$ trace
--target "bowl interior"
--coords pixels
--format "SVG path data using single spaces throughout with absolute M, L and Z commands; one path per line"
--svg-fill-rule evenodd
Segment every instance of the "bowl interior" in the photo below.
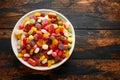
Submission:
M 52 10 L 46 9 L 37 9 L 39 10 L 35 10 L 30 12 L 26 14 L 21 18 L 19 20 L 16 24 L 14 28 L 11 36 L 11 40 L 12 48 L 16 56 L 20 62 L 21 62 L 26 66 L 33 69 L 38 70 L 49 70 L 57 67 L 64 63 L 71 55 L 74 48 L 75 42 L 75 32 L 73 27 L 69 20 L 64 16 L 62 14 Z M 45 14 L 49 12 L 53 12 L 57 14 L 62 20 L 63 21 L 68 23 L 72 30 L 72 36 L 73 40 L 71 49 L 69 50 L 70 56 L 67 58 L 66 58 L 60 62 L 51 66 L 52 67 L 47 67 L 37 66 L 33 67 L 35 66 L 32 66 L 26 62 L 22 59 L 17 57 L 18 52 L 17 47 L 17 40 L 14 34 L 15 29 L 18 29 L 18 25 L 21 23 L 23 23 L 24 19 L 34 13 L 36 12 L 41 12 L 45 13 Z

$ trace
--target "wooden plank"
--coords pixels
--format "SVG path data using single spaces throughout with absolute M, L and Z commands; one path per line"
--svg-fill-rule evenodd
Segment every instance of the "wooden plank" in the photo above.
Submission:
M 98 0 L 91 0 L 93 1 L 87 0 L 89 1 L 84 0 L 78 1 L 80 0 L 76 0 L 70 1 L 72 0 L 66 0 L 62 1 L 62 0 L 57 1 L 51 0 L 43 0 L 35 2 L 33 0 L 31 1 L 26 1 L 26 3 L 24 3 L 21 1 L 20 3 L 16 1 L 12 1 L 16 3 L 10 6 L 9 4 L 11 3 L 7 2 L 2 4 L 6 4 L 7 4 L 5 7 L 4 5 L 2 5 L 0 8 L 0 26 L 1 24 L 0 28 L 13 28 L 16 23 L 20 17 L 21 17 L 26 13 L 32 10 L 46 8 L 52 9 L 57 11 L 61 13 L 67 17 L 72 23 L 74 27 L 74 28 L 81 29 L 120 29 L 119 24 L 120 26 L 120 4 L 118 0 L 102 0 L 104 1 Z M 8 8 L 6 8 L 6 7 L 7 5 L 10 7 Z M 15 6 L 17 7 L 14 7 Z
M 33 78 L 37 80 L 41 78 L 43 80 L 48 80 L 46 79 L 54 80 L 58 79 L 62 80 L 66 79 L 68 80 L 72 80 L 69 78 L 73 78 L 73 80 L 77 79 L 78 80 L 96 80 L 94 79 L 99 80 L 115 80 L 113 79 L 118 80 L 120 77 L 120 67 L 119 69 L 120 64 L 120 60 L 113 60 L 109 59 L 107 60 L 105 59 L 101 60 L 97 59 L 97 60 L 92 59 L 84 60 L 69 60 L 65 63 L 59 67 L 55 69 L 47 71 L 38 71 L 30 69 L 25 66 L 16 60 L 15 61 L 12 57 L 10 60 L 5 59 L 5 60 L 3 59 L 4 60 L 0 60 L 0 63 L 2 63 L 0 66 L 0 71 L 1 71 L 0 75 L 2 76 L 1 79 L 8 78 L 18 80 L 24 79 L 25 80 L 33 79 Z M 7 64 L 6 63 L 8 63 L 12 65 L 13 66 L 10 66 Z M 2 61 L 4 62 L 6 60 L 6 62 L 3 64 L 2 62 Z M 3 66 L 5 64 L 7 65 Z
M 98 59 L 96 58 L 103 59 L 120 59 L 120 30 L 77 30 L 75 31 L 76 35 L 76 39 L 75 46 L 73 53 L 71 57 L 71 59 L 93 59 L 91 58 Z M 8 55 L 12 55 L 12 49 L 10 45 L 11 45 L 10 38 L 12 30 L 8 29 L 10 30 L 5 29 L 1 29 L 0 32 L 0 43 L 5 44 L 0 46 L 0 52 L 4 52 L 3 53 Z

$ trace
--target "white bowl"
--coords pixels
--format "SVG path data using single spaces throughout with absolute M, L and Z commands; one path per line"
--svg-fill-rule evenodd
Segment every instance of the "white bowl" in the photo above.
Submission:
M 14 52 L 14 53 L 18 60 L 26 66 L 32 69 L 37 70 L 50 70 L 56 68 L 61 65 L 65 62 L 67 61 L 65 60 L 69 60 L 68 59 L 71 55 L 73 51 L 75 43 L 75 32 L 73 26 L 69 20 L 63 15 L 60 13 L 53 10 L 47 9 L 38 9 L 33 11 L 32 11 L 26 14 L 21 18 L 19 20 L 16 24 L 12 32 L 11 39 L 12 48 Z M 69 57 L 64 59 L 60 62 L 51 66 L 52 67 L 47 67 L 37 66 L 33 66 L 29 64 L 21 58 L 18 58 L 17 56 L 18 52 L 17 47 L 17 40 L 14 34 L 15 29 L 17 29 L 19 24 L 23 22 L 25 18 L 29 16 L 34 13 L 36 12 L 43 12 L 44 13 L 53 12 L 60 16 L 63 21 L 68 22 L 68 23 L 72 30 L 72 36 L 73 40 L 71 49 L 69 50 L 70 56 Z

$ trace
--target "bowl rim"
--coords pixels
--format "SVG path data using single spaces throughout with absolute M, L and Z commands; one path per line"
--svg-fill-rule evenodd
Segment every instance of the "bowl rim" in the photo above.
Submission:
M 11 43 L 12 49 L 15 55 L 20 62 L 26 66 L 32 69 L 37 70 L 43 71 L 48 70 L 50 70 L 58 67 L 67 61 L 70 57 L 73 52 L 75 44 L 75 31 L 72 24 L 71 23 L 64 15 L 54 10 L 48 9 L 38 9 L 31 11 L 22 16 L 17 22 L 14 27 L 12 31 L 11 38 Z M 70 53 L 69 57 L 68 57 L 64 59 L 60 62 L 51 66 L 52 67 L 47 67 L 37 66 L 33 66 L 29 64 L 21 58 L 18 58 L 17 55 L 18 53 L 16 52 L 18 52 L 16 47 L 15 44 L 17 44 L 13 41 L 15 40 L 14 35 L 15 37 L 14 32 L 16 28 L 17 30 L 18 26 L 23 19 L 29 15 L 35 13 L 36 12 L 53 12 L 57 14 L 61 17 L 67 22 L 68 22 L 70 26 L 72 29 L 72 37 L 73 39 L 72 46 L 69 52 Z

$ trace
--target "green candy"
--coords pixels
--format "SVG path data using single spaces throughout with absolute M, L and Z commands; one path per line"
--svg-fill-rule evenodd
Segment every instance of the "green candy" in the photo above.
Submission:
M 72 46 L 72 44 L 69 43 L 68 46 L 69 50 Z
M 59 16 L 57 16 L 57 20 L 60 21 L 61 20 Z
M 66 29 L 69 31 L 67 32 L 72 33 L 72 29 L 70 27 Z
M 30 22 L 31 24 L 35 24 L 36 21 L 34 19 L 30 19 Z
M 50 37 L 51 41 L 52 40 L 56 38 L 53 36 Z

